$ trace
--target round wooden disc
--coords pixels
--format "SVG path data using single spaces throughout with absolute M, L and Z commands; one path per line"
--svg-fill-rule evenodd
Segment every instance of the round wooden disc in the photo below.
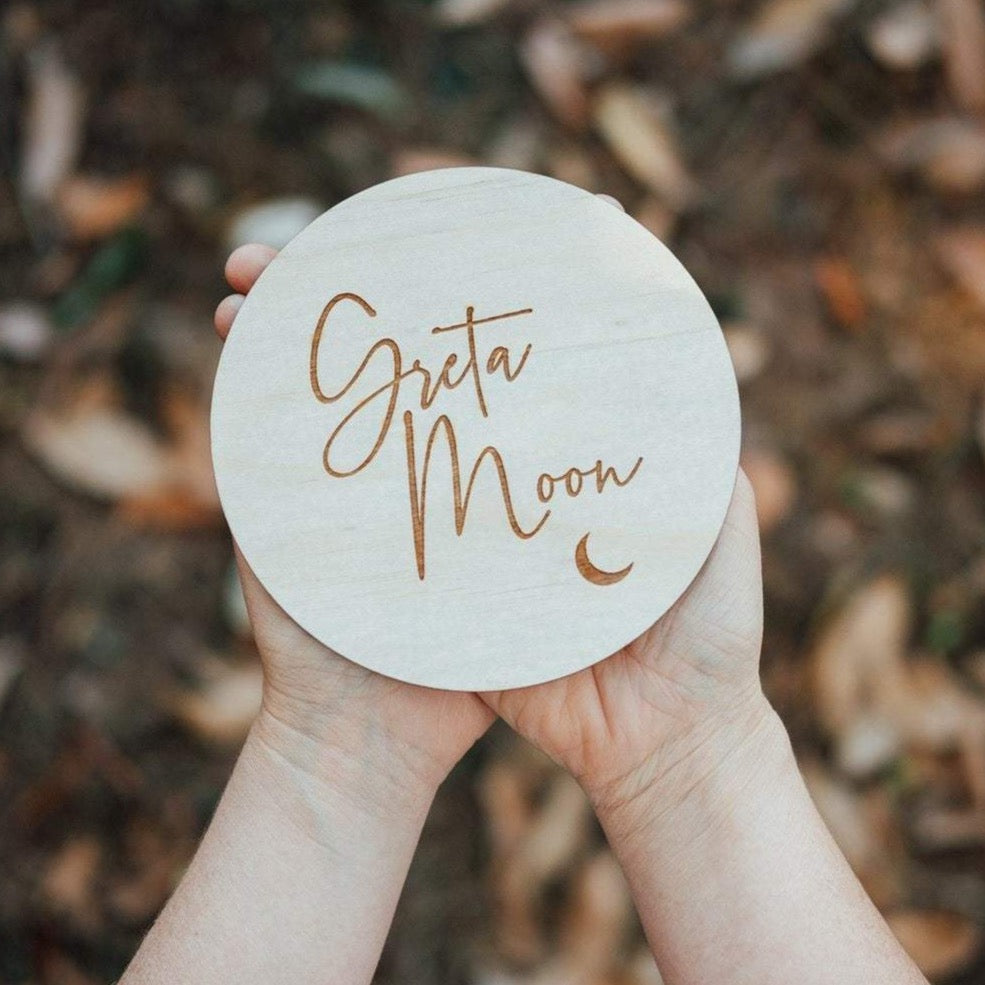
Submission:
M 280 605 L 313 636 L 356 663 L 405 681 L 442 688 L 478 690 L 508 688 L 550 680 L 600 661 L 640 635 L 675 602 L 702 566 L 720 530 L 736 477 L 740 427 L 736 382 L 717 320 L 695 283 L 671 253 L 636 221 L 596 196 L 552 179 L 504 169 L 462 168 L 415 174 L 370 188 L 332 208 L 294 239 L 264 272 L 241 308 L 221 358 L 212 407 L 212 443 L 219 493 L 234 536 L 253 570 Z

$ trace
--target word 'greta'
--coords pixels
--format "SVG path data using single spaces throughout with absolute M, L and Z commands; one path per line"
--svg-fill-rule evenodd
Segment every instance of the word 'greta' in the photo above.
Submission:
M 463 322 L 431 328 L 431 335 L 444 335 L 464 342 L 467 356 L 461 361 L 458 352 L 449 351 L 436 373 L 424 366 L 418 357 L 407 365 L 401 348 L 394 338 L 382 337 L 373 343 L 346 381 L 337 389 L 326 388 L 319 370 L 320 356 L 326 344 L 331 313 L 344 301 L 358 306 L 368 318 L 377 318 L 377 310 L 359 294 L 344 292 L 335 295 L 323 308 L 314 330 L 310 347 L 309 382 L 317 401 L 330 405 L 350 396 L 354 403 L 325 441 L 321 460 L 326 473 L 340 480 L 360 473 L 373 462 L 388 436 L 398 411 L 402 389 L 414 383 L 421 387 L 414 397 L 421 410 L 429 410 L 441 395 L 467 385 L 483 418 L 490 415 L 482 378 L 500 374 L 508 384 L 516 381 L 526 366 L 534 346 L 528 342 L 516 356 L 509 346 L 499 344 L 480 354 L 476 330 L 479 326 L 530 315 L 534 309 L 527 307 L 479 318 L 469 305 Z M 527 540 L 539 533 L 551 515 L 550 507 L 520 521 L 503 454 L 491 444 L 483 448 L 466 474 L 462 470 L 454 424 L 448 413 L 441 413 L 434 421 L 424 442 L 420 463 L 413 410 L 407 408 L 401 416 L 406 459 L 410 516 L 418 578 L 425 579 L 425 525 L 428 481 L 434 446 L 443 437 L 450 456 L 455 531 L 463 534 L 476 479 L 484 462 L 488 460 L 496 475 L 509 528 L 518 539 Z M 601 495 L 610 481 L 616 487 L 626 486 L 638 473 L 643 458 L 639 458 L 623 476 L 599 459 L 588 469 L 569 468 L 555 475 L 545 471 L 538 476 L 534 491 L 541 506 L 562 490 L 571 498 L 592 487 Z M 589 581 L 599 585 L 615 584 L 630 572 L 632 564 L 614 573 L 598 569 L 587 559 L 587 533 L 574 550 L 577 570 Z M 334 454 L 342 437 L 352 432 L 356 421 L 362 426 L 368 421 L 372 442 L 357 455 L 355 464 L 341 464 Z M 383 383 L 364 394 L 356 395 L 360 383 L 379 362 L 383 367 Z

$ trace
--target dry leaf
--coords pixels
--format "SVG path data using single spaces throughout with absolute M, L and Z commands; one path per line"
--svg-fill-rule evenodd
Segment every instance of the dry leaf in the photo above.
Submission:
M 599 91 L 593 105 L 594 122 L 604 140 L 628 172 L 675 210 L 682 210 L 694 194 L 694 186 L 682 162 L 675 137 L 666 119 L 667 114 L 654 105 L 654 101 L 638 89 L 621 83 L 610 83 Z
M 260 708 L 263 675 L 259 664 L 230 665 L 218 660 L 211 660 L 203 666 L 203 684 L 199 689 L 180 693 L 172 697 L 168 703 L 176 717 L 202 739 L 220 744 L 236 744 L 244 739 Z
M 825 257 L 817 260 L 814 265 L 815 280 L 831 315 L 841 326 L 852 329 L 858 329 L 867 316 L 867 306 L 859 279 L 850 263 L 844 257 Z
M 633 217 L 650 232 L 663 242 L 667 242 L 673 235 L 677 222 L 677 216 L 674 211 L 658 198 L 648 194 L 633 212 Z
M 978 122 L 955 117 L 944 117 L 913 122 L 890 129 L 878 141 L 879 150 L 890 166 L 901 172 L 917 171 L 932 187 L 945 194 L 966 194 L 975 192 L 985 184 L 985 126 Z
M 985 310 L 985 228 L 970 227 L 951 230 L 938 236 L 935 242 L 937 254 L 944 267 L 961 287 Z
M 589 106 L 585 88 L 587 65 L 586 55 L 577 40 L 562 21 L 545 17 L 534 24 L 523 39 L 519 51 L 519 57 L 535 89 L 557 118 L 562 122 L 576 129 L 584 128 L 589 114 Z
M 938 24 L 934 14 L 922 0 L 906 0 L 885 12 L 873 21 L 866 35 L 869 47 L 876 59 L 888 68 L 906 71 L 916 70 L 926 63 L 937 53 L 940 43 Z
M 134 174 L 122 178 L 110 179 L 81 175 L 72 176 L 60 185 L 56 198 L 57 211 L 72 238 L 84 241 L 105 238 L 130 223 L 144 210 L 150 199 L 150 185 L 148 177 L 142 174 Z
M 258 243 L 281 249 L 323 212 L 322 206 L 311 199 L 296 197 L 271 200 L 243 209 L 233 217 L 226 235 L 226 247 L 230 252 L 245 244 Z
M 28 79 L 27 112 L 24 124 L 24 143 L 21 160 L 20 181 L 22 192 L 27 198 L 47 204 L 51 202 L 60 183 L 72 171 L 81 146 L 85 100 L 79 80 L 66 66 L 57 48 L 52 44 L 47 44 L 32 52 L 28 60 Z
M 768 364 L 771 357 L 771 346 L 768 338 L 758 327 L 745 323 L 728 323 L 723 326 L 723 332 L 738 383 L 746 383 L 757 377 Z
M 36 361 L 43 357 L 49 349 L 53 340 L 53 327 L 45 309 L 39 305 L 25 301 L 13 301 L 0 307 L 0 354 L 27 363 Z
M 966 109 L 976 112 L 985 111 L 985 11 L 980 0 L 937 0 L 937 9 L 941 27 L 945 66 L 949 87 L 958 104 Z
M 94 884 L 102 857 L 102 849 L 95 837 L 83 836 L 68 842 L 52 859 L 43 877 L 41 886 L 44 897 L 53 909 L 77 917 L 85 918 L 94 903 Z
M 790 68 L 803 61 L 827 40 L 831 21 L 854 5 L 855 0 L 768 0 L 760 8 L 752 20 L 738 35 L 729 48 L 728 59 L 732 73 L 739 78 L 748 79 L 770 74 Z
M 474 160 L 454 150 L 424 147 L 401 148 L 394 156 L 391 163 L 392 174 L 396 177 L 436 169 L 475 165 Z
M 921 454 L 939 447 L 951 437 L 949 430 L 943 422 L 925 411 L 900 409 L 888 411 L 871 417 L 858 430 L 858 441 L 861 446 L 876 455 L 894 455 Z
M 141 422 L 120 410 L 111 407 L 83 406 L 66 413 L 39 411 L 29 418 L 24 429 L 24 442 L 55 477 L 93 496 L 110 499 L 146 492 L 168 481 L 170 462 L 166 446 Z
M 562 919 L 559 935 L 560 961 L 591 982 L 612 970 L 613 959 L 630 923 L 634 910 L 625 877 L 610 851 L 602 851 L 586 863 L 575 876 L 569 901 Z
M 912 825 L 913 834 L 923 849 L 933 852 L 959 850 L 985 844 L 985 810 L 973 807 L 947 807 L 928 805 L 917 810 Z
M 610 55 L 619 56 L 629 53 L 643 44 L 665 36 L 680 27 L 689 17 L 689 7 L 681 0 L 582 0 L 568 6 L 565 11 L 566 19 L 578 36 Z
M 814 643 L 811 658 L 817 714 L 822 724 L 839 744 L 838 760 L 844 765 L 845 752 L 840 751 L 841 744 L 851 738 L 851 731 L 866 714 L 878 712 L 888 704 L 898 706 L 904 699 L 906 684 L 903 656 L 910 628 L 911 611 L 908 591 L 902 580 L 894 575 L 885 575 L 856 590 L 824 626 Z M 884 746 L 881 762 L 867 762 L 868 769 L 877 768 L 897 754 L 898 736 L 896 746 Z
M 765 534 L 774 529 L 791 511 L 797 496 L 797 482 L 792 468 L 775 452 L 762 448 L 751 448 L 742 453 L 741 465 L 754 489 L 760 531 Z
M 483 23 L 511 6 L 516 0 L 438 0 L 432 9 L 434 19 L 438 25 L 449 27 L 463 27 Z
M 943 978 L 958 973 L 969 965 L 979 951 L 980 937 L 978 930 L 972 921 L 958 914 L 941 911 L 909 909 L 886 914 L 886 920 L 903 947 L 924 974 L 931 978 Z
M 800 764 L 806 784 L 818 811 L 842 852 L 874 901 L 881 907 L 898 904 L 902 891 L 900 875 L 905 862 L 902 852 L 902 844 L 893 812 L 887 808 L 884 789 L 863 795 L 840 780 L 817 761 Z

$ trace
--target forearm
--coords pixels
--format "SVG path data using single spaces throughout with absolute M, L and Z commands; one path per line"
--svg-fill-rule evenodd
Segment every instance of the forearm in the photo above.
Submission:
M 362 763 L 333 763 L 329 753 L 314 771 L 300 765 L 264 733 L 278 724 L 260 721 L 252 730 L 208 831 L 186 875 L 123 978 L 121 985 L 171 985 L 175 982 L 293 985 L 370 982 L 434 791 L 395 784 L 367 760 Z
M 732 738 L 725 734 L 669 769 L 667 774 L 640 788 L 600 799 L 598 807 L 602 824 L 628 876 L 651 946 L 668 985 L 754 985 L 919 985 L 926 981 L 907 957 L 864 892 L 822 822 L 801 779 L 781 722 L 769 709 L 729 748 L 711 748 Z

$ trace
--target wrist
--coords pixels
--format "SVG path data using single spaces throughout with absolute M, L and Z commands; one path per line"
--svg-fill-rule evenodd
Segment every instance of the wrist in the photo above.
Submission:
M 293 793 L 300 793 L 311 802 L 313 809 L 340 809 L 383 821 L 395 817 L 424 820 L 441 780 L 436 771 L 423 763 L 418 763 L 408 750 L 398 748 L 376 722 L 357 714 L 340 714 L 317 728 L 271 708 L 266 699 L 248 737 L 244 751 L 269 781 Z
M 797 769 L 785 728 L 765 697 L 758 690 L 755 695 L 716 719 L 690 729 L 687 735 L 675 742 L 664 744 L 634 769 L 602 784 L 585 784 L 586 791 L 611 840 L 630 840 L 642 832 L 650 844 L 662 828 L 674 826 L 703 833 L 726 825 L 739 797 L 765 795 L 781 775 Z

